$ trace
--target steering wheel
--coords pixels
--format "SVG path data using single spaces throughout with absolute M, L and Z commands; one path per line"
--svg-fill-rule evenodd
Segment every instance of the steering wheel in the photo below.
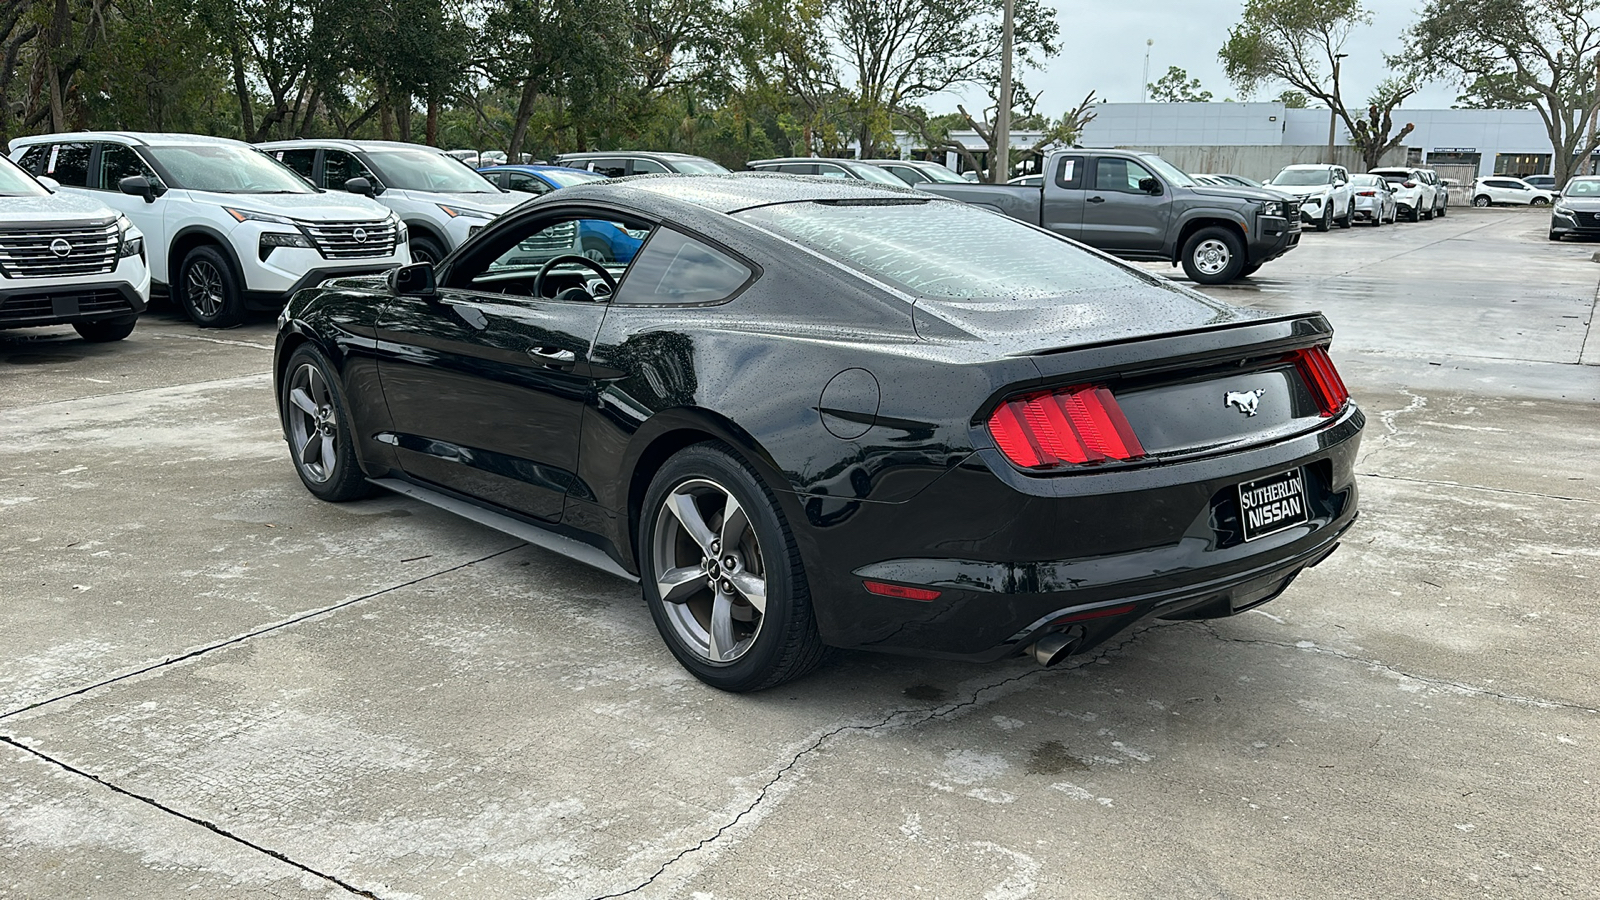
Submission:
M 614 294 L 618 283 L 613 275 L 600 263 L 587 257 L 573 254 L 567 254 L 554 257 L 541 266 L 533 282 L 532 289 L 534 297 L 544 297 L 543 288 L 546 275 L 559 265 L 571 263 L 583 266 L 597 273 L 606 283 Z M 586 290 L 578 288 L 565 290 L 555 299 L 575 299 L 565 296 L 576 290 L 582 291 L 591 301 L 595 298 Z

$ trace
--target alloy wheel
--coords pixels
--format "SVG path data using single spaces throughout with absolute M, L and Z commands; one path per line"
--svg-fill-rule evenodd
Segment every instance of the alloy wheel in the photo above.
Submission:
M 288 412 L 291 446 L 297 466 L 309 480 L 319 484 L 325 483 L 332 477 L 336 460 L 338 425 L 337 414 L 327 380 L 318 367 L 309 363 L 302 363 L 290 378 L 288 397 L 290 404 Z
M 1214 238 L 1203 241 L 1197 245 L 1194 251 L 1194 262 L 1197 269 L 1207 276 L 1216 276 L 1226 269 L 1231 261 L 1231 252 L 1227 245 L 1220 240 Z
M 678 485 L 665 496 L 657 512 L 653 541 L 653 572 L 666 617 L 680 641 L 699 657 L 714 664 L 731 664 L 747 654 L 761 631 L 767 604 L 767 581 L 763 553 L 748 514 L 727 488 L 707 478 L 693 478 Z
M 186 282 L 186 295 L 191 309 L 204 318 L 209 319 L 218 316 L 224 307 L 225 301 L 222 273 L 209 261 L 201 259 L 194 262 L 189 266 Z

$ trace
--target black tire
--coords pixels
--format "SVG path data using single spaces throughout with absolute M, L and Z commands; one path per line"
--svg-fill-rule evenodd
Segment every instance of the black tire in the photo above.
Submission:
M 1207 227 L 1199 230 L 1188 238 L 1181 251 L 1181 264 L 1190 280 L 1200 284 L 1213 285 L 1228 283 L 1237 279 L 1247 261 L 1242 243 L 1238 236 L 1231 231 L 1221 227 Z
M 1260 263 L 1247 263 L 1241 270 L 1239 274 L 1239 278 L 1249 277 L 1259 270 L 1262 264 Z
M 1419 210 L 1419 214 L 1421 214 L 1423 219 L 1432 220 L 1434 216 L 1434 211 L 1431 206 L 1425 213 Z
M 1544 207 L 1549 205 L 1549 201 L 1542 198 L 1535 198 L 1530 201 L 1530 206 L 1538 208 Z
M 1354 204 L 1353 199 L 1347 207 L 1346 213 L 1339 223 L 1339 227 L 1343 229 L 1348 229 L 1352 227 L 1354 223 Z
M 1409 220 L 1413 222 L 1420 222 L 1422 219 L 1420 206 L 1413 208 L 1409 217 Z
M 595 237 L 583 237 L 580 242 L 580 251 L 582 255 L 598 262 L 615 262 L 615 255 L 612 246 L 605 240 Z
M 1446 216 L 1446 212 L 1448 205 L 1448 200 L 1446 203 L 1440 206 L 1436 211 L 1435 215 L 1439 218 L 1443 218 Z
M 1492 199 L 1486 195 L 1480 195 L 1473 198 L 1472 203 L 1474 207 L 1481 208 L 1486 208 L 1492 205 Z
M 123 340 L 133 332 L 137 323 L 137 317 L 121 320 L 116 320 L 73 323 L 73 329 L 86 341 L 92 343 L 103 343 Z
M 192 249 L 181 263 L 177 284 L 176 301 L 193 322 L 202 327 L 229 327 L 239 324 L 245 313 L 238 276 L 225 254 L 217 246 L 203 245 Z
M 1563 236 L 1557 232 L 1552 230 L 1548 235 L 1548 240 L 1555 242 L 1560 242 Z
M 1324 206 L 1323 214 L 1321 218 L 1314 227 L 1317 232 L 1327 232 L 1331 230 L 1332 226 L 1332 221 L 1331 204 Z
M 811 672 L 823 659 L 826 651 L 815 624 L 807 579 L 795 539 L 773 495 L 752 469 L 720 442 L 691 445 L 670 458 L 654 477 L 644 499 L 637 535 L 638 556 L 644 595 L 651 614 L 670 652 L 691 674 L 712 687 L 731 692 L 747 692 L 773 687 Z M 747 536 L 753 536 L 765 586 L 765 609 L 754 627 L 747 646 L 731 661 L 715 661 L 681 634 L 679 621 L 702 617 L 695 607 L 714 591 L 698 588 L 682 602 L 664 601 L 658 581 L 658 537 L 671 546 L 664 552 L 686 547 L 691 556 L 699 552 L 695 545 L 681 543 L 688 530 L 680 529 L 676 537 L 660 523 L 673 515 L 663 507 L 678 492 L 706 484 L 725 490 L 745 512 Z M 682 560 L 664 560 L 668 572 Z M 710 623 L 702 622 L 709 634 Z
M 437 241 L 427 236 L 413 236 L 409 242 L 409 249 L 413 263 L 427 262 L 437 265 L 447 254 Z
M 293 464 L 305 487 L 320 499 L 331 502 L 344 502 L 367 497 L 374 491 L 361 469 L 355 453 L 348 409 L 337 375 L 324 355 L 312 345 L 304 344 L 291 354 L 279 390 L 278 402 L 281 421 Z M 313 413 L 297 404 L 292 395 L 301 386 L 300 377 L 308 369 L 313 370 L 327 390 L 313 401 L 319 412 Z M 309 460 L 304 442 L 297 446 L 297 440 L 303 440 L 305 433 L 312 433 L 317 460 Z M 329 445 L 322 437 L 332 439 L 332 454 L 327 454 Z M 313 421 L 326 422 L 327 426 L 313 426 Z

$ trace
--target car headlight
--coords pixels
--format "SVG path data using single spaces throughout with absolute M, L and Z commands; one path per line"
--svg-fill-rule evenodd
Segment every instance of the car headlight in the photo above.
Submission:
M 223 207 L 224 210 L 238 222 L 255 221 L 287 225 L 294 225 L 293 221 L 285 216 L 237 208 Z
M 461 217 L 490 220 L 496 217 L 494 213 L 464 207 L 441 204 L 436 205 L 451 218 Z
M 1281 217 L 1286 215 L 1285 203 L 1282 201 L 1261 201 L 1258 211 L 1261 216 Z
M 263 232 L 259 238 L 258 258 L 264 261 L 269 257 L 274 250 L 280 247 L 289 248 L 314 249 L 313 245 L 305 235 L 300 233 L 287 233 Z
M 118 258 L 125 258 L 143 255 L 143 239 L 141 235 L 129 233 L 133 231 L 133 225 L 127 217 L 119 215 L 116 223 L 119 231 L 119 243 Z
M 399 221 L 396 217 L 396 239 L 399 244 L 407 243 L 409 239 L 409 228 L 403 221 Z
M 1554 210 L 1565 215 L 1571 215 L 1573 211 L 1571 207 L 1560 201 L 1557 201 L 1554 206 Z

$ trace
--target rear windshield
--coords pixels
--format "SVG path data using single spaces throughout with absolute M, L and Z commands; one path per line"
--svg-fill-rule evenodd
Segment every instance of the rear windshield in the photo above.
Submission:
M 1058 237 L 1003 216 L 949 201 L 885 200 L 855 202 L 799 202 L 759 207 L 734 214 L 737 218 L 779 234 L 872 277 L 912 293 L 935 298 L 992 301 L 1057 297 L 1084 291 L 1126 288 L 1150 283 L 1135 273 L 1091 254 Z

